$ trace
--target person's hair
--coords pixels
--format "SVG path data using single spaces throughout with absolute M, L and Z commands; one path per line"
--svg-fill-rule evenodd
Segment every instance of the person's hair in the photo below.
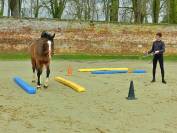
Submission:
M 157 36 L 162 37 L 162 33 L 160 32 L 156 33 Z

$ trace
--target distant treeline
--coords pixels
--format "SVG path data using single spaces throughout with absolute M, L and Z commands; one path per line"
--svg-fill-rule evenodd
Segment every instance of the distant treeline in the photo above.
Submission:
M 6 16 L 10 16 L 18 18 L 28 17 L 33 18 L 38 18 L 42 17 L 51 18 L 56 18 L 60 20 L 63 19 L 69 19 L 83 21 L 98 21 L 113 22 L 134 23 L 138 24 L 147 23 L 164 23 L 177 24 L 177 0 L 0 0 L 0 16 L 4 16 L 5 12 L 7 12 Z

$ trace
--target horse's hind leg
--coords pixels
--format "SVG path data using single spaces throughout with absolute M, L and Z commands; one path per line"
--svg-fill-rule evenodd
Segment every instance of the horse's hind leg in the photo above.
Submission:
M 36 64 L 35 60 L 32 59 L 31 61 L 32 63 L 32 69 L 33 73 L 32 82 L 35 82 L 35 76 Z
M 50 69 L 49 65 L 46 65 L 46 80 L 44 86 L 46 89 L 48 87 L 49 77 L 50 73 Z

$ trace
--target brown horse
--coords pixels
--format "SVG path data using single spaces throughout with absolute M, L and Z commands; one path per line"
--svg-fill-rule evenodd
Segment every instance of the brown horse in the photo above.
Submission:
M 38 77 L 37 84 L 37 88 L 40 88 L 41 86 L 40 77 L 42 73 L 43 68 L 45 65 L 46 71 L 46 80 L 44 84 L 44 87 L 48 88 L 48 83 L 50 72 L 50 64 L 51 56 L 53 55 L 54 51 L 54 42 L 53 40 L 55 36 L 55 34 L 52 35 L 46 32 L 42 32 L 41 37 L 41 38 L 33 42 L 31 46 L 30 47 L 31 59 L 33 74 L 33 78 L 32 82 L 35 82 L 35 71 L 37 71 L 37 79 Z

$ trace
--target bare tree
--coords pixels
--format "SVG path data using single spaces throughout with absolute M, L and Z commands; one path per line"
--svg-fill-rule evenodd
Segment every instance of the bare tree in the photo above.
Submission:
M 83 1 L 81 0 L 73 0 L 73 2 L 74 2 L 76 6 L 75 11 L 76 9 L 76 17 L 80 20 L 82 20 L 83 6 Z
M 34 14 L 35 18 L 38 18 L 40 6 L 39 5 L 39 0 L 36 0 L 34 8 Z
M 4 0 L 1 0 L 1 5 L 0 16 L 3 16 L 4 8 Z
M 67 0 L 50 0 L 50 7 L 53 18 L 57 18 L 61 19 L 61 17 L 65 8 L 65 7 Z
M 146 15 L 146 5 L 148 1 L 149 0 L 132 0 L 134 15 L 134 19 L 135 23 L 139 23 L 137 24 L 143 23 L 144 19 Z
M 111 4 L 110 7 L 111 5 L 110 10 L 110 21 L 112 21 L 117 22 L 118 20 L 118 10 L 119 4 L 119 0 L 111 0 Z
M 169 23 L 177 23 L 177 0 L 168 0 L 167 5 L 168 3 L 168 14 L 169 16 L 168 15 Z
M 90 4 L 90 0 L 85 0 L 83 1 L 84 3 L 83 2 L 84 8 L 84 20 L 87 20 L 85 21 L 90 20 L 90 14 L 91 16 L 90 12 L 91 14 Z
M 105 15 L 105 21 L 109 22 L 107 21 L 109 21 L 110 11 L 110 0 L 102 0 L 103 4 L 103 11 Z
M 97 11 L 96 7 L 97 3 L 97 0 L 73 0 L 76 6 L 76 15 L 79 20 L 85 19 L 83 20 L 87 21 L 90 20 L 94 20 L 96 15 L 97 15 Z
M 11 10 L 11 16 L 16 17 L 20 17 L 21 7 L 21 0 L 10 0 L 8 1 L 10 12 Z
M 131 0 L 125 0 L 127 1 L 120 0 L 120 5 L 122 6 L 119 6 L 119 22 L 125 22 L 128 23 L 126 22 L 131 23 L 133 19 L 133 10 Z
M 158 23 L 159 18 L 160 6 L 160 0 L 153 0 L 152 5 L 152 16 L 153 20 L 152 18 L 153 22 L 154 23 Z

